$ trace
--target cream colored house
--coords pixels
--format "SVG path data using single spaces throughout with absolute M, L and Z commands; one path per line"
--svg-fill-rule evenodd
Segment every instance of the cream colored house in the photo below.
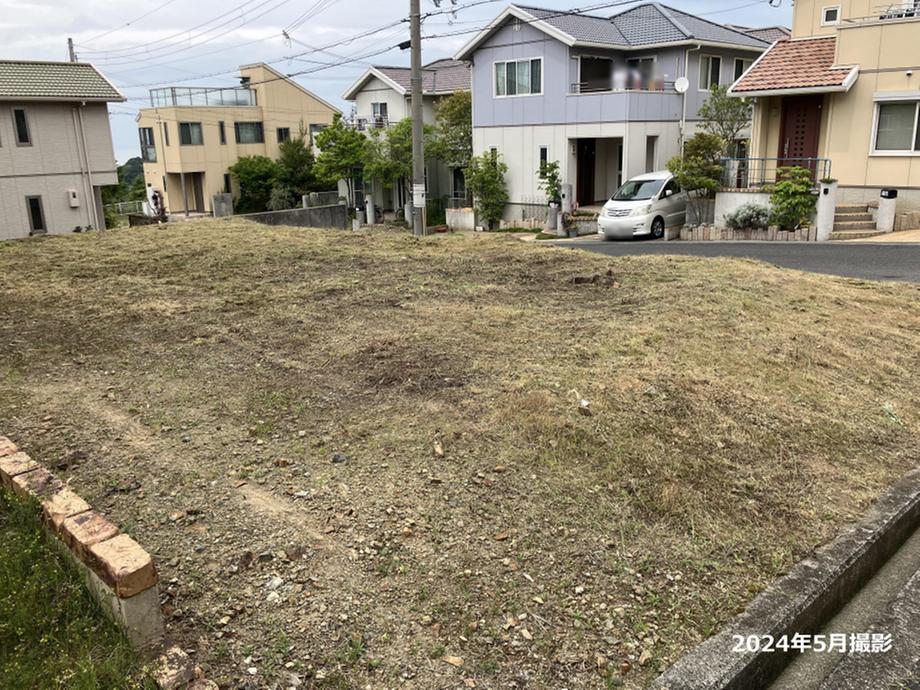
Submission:
M 811 158 L 820 177 L 826 164 L 831 177 L 839 180 L 838 202 L 853 204 L 877 200 L 882 187 L 899 189 L 899 209 L 920 209 L 920 10 L 920 0 L 880 5 L 874 0 L 796 0 L 792 38 L 776 42 L 729 90 L 733 95 L 755 99 L 751 157 L 774 159 L 775 164 L 802 164 Z
M 42 234 L 59 234 L 105 227 L 101 195 L 102 186 L 117 184 L 117 171 L 106 103 L 126 100 L 116 88 L 91 65 L 83 63 L 0 60 L 0 240 L 19 238 Z
M 169 214 L 212 213 L 212 195 L 225 192 L 234 193 L 234 183 L 228 169 L 242 156 L 263 155 L 277 160 L 280 144 L 286 139 L 298 136 L 302 127 L 311 144 L 315 133 L 331 123 L 338 109 L 267 65 L 261 63 L 240 67 L 240 86 L 221 88 L 189 87 L 168 87 L 150 91 L 151 106 L 140 111 L 137 118 L 145 178 L 147 185 L 163 193 L 165 206 Z

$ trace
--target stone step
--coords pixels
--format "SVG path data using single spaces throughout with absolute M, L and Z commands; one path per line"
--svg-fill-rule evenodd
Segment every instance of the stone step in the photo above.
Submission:
M 885 233 L 874 230 L 850 230 L 838 231 L 836 230 L 831 233 L 829 240 L 846 240 L 859 239 L 877 236 Z
M 854 221 L 834 222 L 834 231 L 861 230 L 877 230 L 877 224 L 870 220 L 868 221 Z
M 840 214 L 853 213 L 864 213 L 868 212 L 868 206 L 864 204 L 860 205 L 840 205 L 836 206 L 836 213 Z
M 839 223 L 842 222 L 855 222 L 860 221 L 865 222 L 873 220 L 871 213 L 837 213 L 835 216 L 835 222 Z

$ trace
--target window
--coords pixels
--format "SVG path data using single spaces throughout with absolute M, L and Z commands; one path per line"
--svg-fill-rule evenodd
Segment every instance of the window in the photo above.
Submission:
M 226 130 L 224 121 L 218 121 L 219 137 L 219 143 L 224 146 L 227 142 L 226 137 Z
M 169 132 L 168 127 L 166 122 L 163 122 L 162 124 L 164 143 L 165 147 L 170 145 Z
M 310 140 L 311 146 L 315 144 L 315 138 L 317 134 L 328 126 L 324 124 L 310 124 L 309 127 L 310 136 Z
M 835 25 L 839 23 L 840 15 L 840 5 L 825 7 L 822 10 L 822 26 Z
M 372 102 L 372 109 L 374 119 L 380 118 L 385 119 L 388 117 L 388 104 L 385 102 Z
M 665 198 L 670 190 L 672 196 L 678 194 L 681 190 L 678 183 L 675 179 L 670 179 L 667 183 L 661 193 L 661 198 Z
M 235 124 L 236 143 L 241 144 L 253 144 L 264 143 L 264 131 L 262 122 L 239 122 Z
M 642 57 L 640 58 L 631 58 L 627 59 L 628 72 L 627 77 L 627 88 L 634 90 L 647 90 L 651 84 L 654 77 L 655 67 L 655 57 Z
M 452 194 L 453 198 L 461 199 L 465 199 L 467 195 L 464 171 L 463 168 L 456 167 L 452 169 Z
M 139 128 L 139 135 L 141 152 L 143 161 L 152 163 L 157 161 L 156 151 L 153 128 L 150 127 Z
M 277 128 L 277 141 L 279 144 L 284 142 L 290 140 L 290 128 L 285 127 L 283 128 Z
M 650 173 L 656 171 L 657 167 L 658 140 L 658 136 L 646 136 L 646 157 L 645 172 Z
M 200 122 L 183 122 L 179 124 L 179 133 L 180 145 L 203 145 L 203 137 L 202 126 Z
M 734 62 L 734 80 L 736 81 L 750 68 L 754 61 L 748 59 L 736 58 Z
M 911 153 L 920 152 L 920 132 L 918 126 L 918 109 L 920 102 L 911 101 L 909 102 L 886 102 L 878 104 L 877 122 L 874 151 L 879 152 Z
M 542 180 L 546 177 L 545 168 L 548 162 L 548 146 L 541 146 L 539 149 L 539 176 Z
M 225 173 L 223 177 L 224 179 L 224 192 L 229 194 L 232 193 L 232 181 L 230 173 Z
M 12 108 L 16 141 L 17 146 L 31 146 L 32 144 L 26 112 L 23 108 Z
M 495 63 L 495 96 L 510 96 L 533 95 L 542 94 L 542 58 L 530 59 Z
M 46 232 L 47 230 L 43 213 L 42 200 L 41 196 L 27 196 L 26 200 L 30 222 L 31 234 L 37 234 Z
M 703 91 L 709 91 L 715 86 L 721 84 L 721 58 L 717 56 L 711 56 L 703 55 L 700 60 L 700 84 L 699 89 Z
M 579 92 L 584 93 L 589 92 L 608 91 L 613 88 L 612 80 L 613 74 L 613 61 L 608 58 L 582 56 L 579 61 Z

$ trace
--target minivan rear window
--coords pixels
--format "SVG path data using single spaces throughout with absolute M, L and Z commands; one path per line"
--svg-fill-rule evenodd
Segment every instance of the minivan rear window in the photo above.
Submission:
M 613 201 L 634 201 L 649 200 L 657 195 L 666 181 L 662 179 L 655 179 L 653 180 L 631 180 L 627 182 L 616 192 L 612 198 Z

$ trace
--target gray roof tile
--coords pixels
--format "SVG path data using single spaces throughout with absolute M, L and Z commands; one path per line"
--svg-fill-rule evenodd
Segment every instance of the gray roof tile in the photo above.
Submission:
M 431 94 L 446 94 L 464 90 L 470 90 L 471 86 L 470 68 L 467 63 L 450 59 L 441 59 L 428 64 L 423 67 L 423 92 Z M 410 76 L 410 69 L 405 67 L 381 66 L 374 66 L 377 70 L 408 91 L 411 87 Z
M 85 63 L 26 61 L 7 60 L 0 62 L 0 99 L 6 100 L 21 99 L 40 99 L 73 101 L 86 100 L 121 101 L 126 99 L 92 65 Z

